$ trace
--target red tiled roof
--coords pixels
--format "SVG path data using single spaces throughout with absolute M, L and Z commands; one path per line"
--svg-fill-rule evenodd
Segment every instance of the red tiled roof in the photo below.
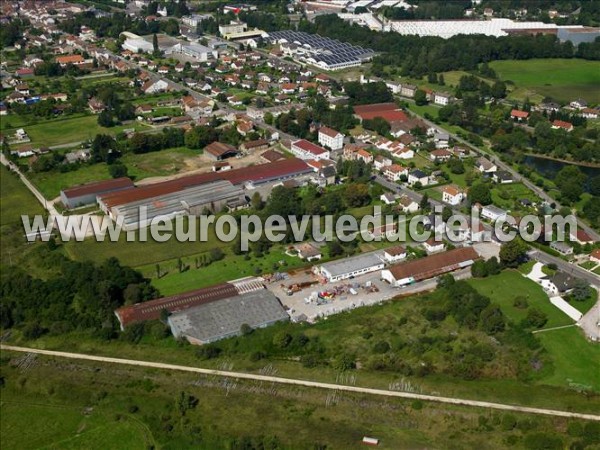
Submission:
M 307 173 L 312 171 L 302 159 L 290 158 L 270 163 L 252 166 L 251 171 L 248 167 L 222 172 L 211 172 L 192 175 L 159 183 L 148 185 L 113 193 L 102 195 L 101 200 L 107 208 L 152 198 L 182 190 L 191 187 L 220 180 L 226 180 L 234 184 L 239 184 L 250 181 L 257 182 L 300 173 Z
M 408 119 L 407 115 L 402 111 L 398 107 L 395 103 L 382 103 L 378 104 L 364 105 L 354 106 L 354 113 L 364 120 L 370 120 L 376 117 L 380 117 L 389 122 L 407 121 Z
M 74 198 L 86 195 L 106 193 L 110 191 L 135 187 L 132 180 L 125 177 L 114 179 L 94 182 L 65 189 L 61 192 L 68 198 Z
M 385 249 L 385 253 L 389 254 L 391 256 L 396 256 L 401 255 L 406 253 L 406 251 L 405 247 L 401 246 L 396 246 Z
M 328 127 L 324 126 L 323 126 L 319 128 L 319 133 L 322 133 L 332 138 L 333 138 L 337 137 L 340 133 L 337 131 Z
M 304 139 L 299 140 L 295 141 L 291 144 L 307 152 L 311 153 L 315 155 L 319 155 L 324 153 L 328 151 L 325 149 Z
M 401 280 L 409 277 L 413 277 L 415 281 L 431 278 L 460 268 L 460 264 L 471 260 L 475 260 L 479 258 L 477 252 L 471 247 L 464 247 L 447 251 L 442 253 L 411 261 L 391 266 L 389 269 L 393 276 L 397 280 Z
M 73 64 L 79 62 L 83 62 L 84 60 L 83 56 L 79 55 L 66 55 L 64 56 L 60 56 L 56 57 L 56 62 L 60 64 Z
M 529 115 L 530 114 L 526 111 L 521 111 L 517 109 L 513 109 L 511 112 L 511 116 L 513 117 L 522 118 L 527 118 Z
M 554 121 L 552 124 L 553 126 L 558 127 L 565 129 L 569 129 L 573 128 L 573 125 L 570 123 L 565 121 L 559 120 L 554 120 Z
M 136 322 L 159 319 L 163 309 L 171 312 L 175 312 L 237 295 L 237 289 L 233 285 L 226 283 L 217 285 L 192 291 L 182 294 L 153 300 L 119 308 L 115 312 L 123 328 L 132 323 Z

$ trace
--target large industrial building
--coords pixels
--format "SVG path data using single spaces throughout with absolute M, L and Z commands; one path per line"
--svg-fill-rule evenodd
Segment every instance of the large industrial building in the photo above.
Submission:
M 225 207 L 232 209 L 236 208 L 245 201 L 244 191 L 239 187 L 226 180 L 219 180 L 187 188 L 180 191 L 165 194 L 137 201 L 134 201 L 113 207 L 110 213 L 112 217 L 123 216 L 123 228 L 129 230 L 148 226 L 154 218 L 159 217 L 170 219 L 182 215 L 199 215 L 208 210 L 213 213 L 217 213 Z M 141 213 L 141 207 L 145 207 L 145 212 Z
M 290 158 L 271 163 L 225 171 L 212 172 L 193 175 L 98 196 L 98 202 L 102 210 L 115 221 L 120 214 L 125 216 L 125 229 L 130 230 L 145 226 L 151 217 L 160 216 L 172 217 L 179 214 L 193 214 L 198 211 L 202 211 L 205 207 L 213 211 L 218 210 L 229 203 L 235 203 L 243 198 L 243 188 L 251 189 L 262 184 L 286 180 L 313 173 L 313 169 L 300 159 Z M 141 223 L 137 210 L 142 206 L 146 206 L 147 220 Z
M 123 177 L 109 180 L 94 182 L 72 187 L 61 191 L 60 195 L 61 201 L 65 207 L 69 209 L 96 203 L 98 195 L 134 188 L 134 185 L 130 178 Z
M 298 61 L 317 66 L 325 70 L 337 70 L 359 66 L 363 63 L 371 60 L 375 54 L 372 49 L 366 49 L 333 39 L 310 34 L 309 33 L 288 30 L 270 32 L 267 39 L 274 44 L 280 44 L 281 49 L 286 55 L 291 56 Z
M 406 262 L 391 266 L 381 272 L 381 278 L 394 286 L 400 287 L 455 271 L 462 268 L 468 267 L 473 264 L 475 260 L 479 259 L 477 252 L 471 247 L 463 247 L 436 254 L 419 259 Z
M 289 316 L 275 295 L 270 291 L 264 288 L 258 290 L 210 302 L 172 314 L 168 319 L 173 335 L 177 338 L 185 338 L 192 344 L 201 345 L 240 334 L 242 325 L 246 324 L 253 329 L 266 327 L 277 322 L 289 320 Z
M 369 253 L 325 263 L 315 268 L 318 274 L 324 277 L 330 282 L 334 282 L 361 275 L 378 270 L 383 269 L 385 264 L 382 258 L 377 254 L 373 253 Z

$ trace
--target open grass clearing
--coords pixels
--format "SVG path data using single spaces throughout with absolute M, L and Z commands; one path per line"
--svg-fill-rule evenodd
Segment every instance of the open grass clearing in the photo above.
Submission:
M 542 96 L 549 96 L 566 103 L 579 97 L 584 98 L 589 102 L 594 104 L 600 102 L 600 92 L 597 88 L 600 78 L 600 62 L 577 59 L 532 59 L 528 60 L 518 60 L 496 61 L 489 63 L 490 67 L 494 69 L 503 81 L 512 80 L 518 89 L 517 93 L 521 96 L 527 93 L 519 89 L 526 89 Z
M 550 303 L 548 296 L 538 284 L 522 275 L 519 271 L 507 270 L 498 275 L 482 279 L 475 279 L 469 280 L 470 284 L 482 294 L 487 296 L 494 302 L 498 304 L 506 316 L 514 323 L 518 323 L 526 317 L 529 308 L 536 308 L 546 314 L 548 320 L 543 328 L 550 328 L 560 326 L 569 325 L 574 322 L 556 307 Z M 528 304 L 528 308 L 518 308 L 513 305 L 515 298 L 520 296 L 524 297 Z
M 600 346 L 592 344 L 587 341 L 578 327 L 570 327 L 562 329 L 552 330 L 537 334 L 538 339 L 542 342 L 543 346 L 552 358 L 554 370 L 552 374 L 544 378 L 543 382 L 576 389 L 592 390 L 596 391 L 600 390 Z

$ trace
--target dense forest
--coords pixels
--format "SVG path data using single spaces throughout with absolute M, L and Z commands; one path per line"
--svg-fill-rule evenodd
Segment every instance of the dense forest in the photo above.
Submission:
M 5 329 L 16 326 L 22 329 L 24 336 L 28 339 L 35 339 L 46 333 L 60 334 L 75 330 L 92 330 L 100 337 L 113 337 L 118 327 L 113 311 L 124 304 L 131 304 L 157 297 L 158 293 L 140 273 L 128 267 L 121 265 L 115 257 L 98 264 L 87 262 L 74 262 L 63 255 L 55 248 L 56 244 L 51 240 L 48 244 L 48 251 L 40 253 L 41 264 L 54 270 L 55 274 L 47 279 L 36 278 L 16 266 L 3 268 L 0 278 L 0 309 L 1 327 Z

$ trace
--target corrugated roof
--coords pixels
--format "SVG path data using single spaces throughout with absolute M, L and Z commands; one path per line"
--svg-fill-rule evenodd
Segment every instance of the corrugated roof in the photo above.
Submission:
M 115 190 L 120 190 L 134 187 L 132 180 L 125 177 L 114 179 L 94 182 L 65 189 L 61 192 L 68 198 L 74 198 L 86 195 L 95 194 L 100 194 Z
M 163 309 L 172 313 L 178 311 L 212 302 L 218 300 L 234 296 L 238 294 L 237 289 L 232 284 L 225 283 L 181 294 L 162 298 L 119 308 L 115 312 L 122 326 L 125 327 L 135 322 L 159 319 Z
M 436 254 L 423 258 L 399 264 L 392 266 L 388 269 L 396 280 L 400 280 L 411 277 L 416 281 L 423 280 L 455 270 L 461 267 L 461 264 L 469 261 L 473 261 L 479 258 L 477 252 L 471 247 L 463 247 Z
M 250 181 L 257 183 L 313 171 L 305 162 L 296 158 L 290 158 L 270 163 L 220 172 L 214 172 L 192 175 L 151 185 L 147 185 L 101 196 L 102 203 L 108 208 L 123 204 L 152 198 L 175 192 L 191 187 L 219 180 L 227 180 L 234 184 L 240 184 Z

